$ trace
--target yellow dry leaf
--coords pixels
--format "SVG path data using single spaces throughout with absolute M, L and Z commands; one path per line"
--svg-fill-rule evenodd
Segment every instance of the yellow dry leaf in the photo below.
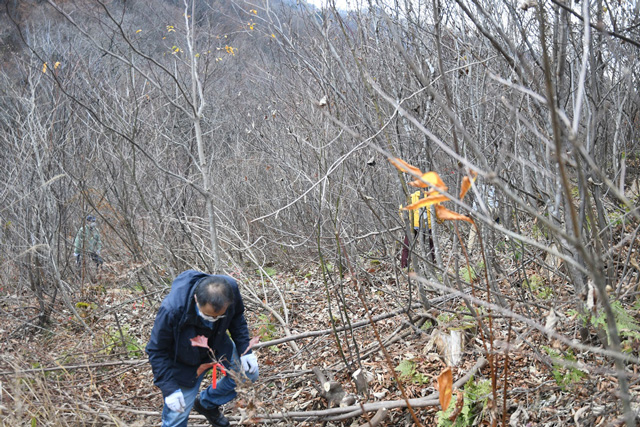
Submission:
M 389 161 L 397 168 L 401 171 L 417 175 L 422 175 L 422 173 L 420 169 L 409 164 L 403 160 L 399 158 L 389 158 Z
M 473 223 L 473 220 L 467 216 L 454 212 L 438 204 L 435 208 L 436 212 L 436 216 L 441 220 L 461 220 Z
M 467 176 L 464 177 L 461 185 L 460 199 L 462 200 L 468 191 L 471 186 L 472 181 L 475 181 L 477 174 L 476 172 L 472 172 L 472 177 L 471 179 Z
M 216 364 L 212 362 L 210 363 L 201 364 L 198 368 L 197 371 L 197 376 L 199 376 L 204 372 L 211 368 Z
M 47 71 L 47 64 L 46 61 L 43 65 L 42 69 L 42 73 L 46 73 Z
M 402 210 L 413 210 L 424 207 L 450 200 L 448 197 L 437 193 L 437 194 L 421 199 L 416 202 L 407 206 Z
M 439 400 L 443 412 L 447 410 L 449 405 L 452 398 L 453 386 L 453 381 L 451 369 L 452 368 L 448 367 L 437 377 L 437 383 L 439 394 Z
M 448 187 L 444 183 L 441 179 L 438 173 L 431 171 L 422 175 L 420 179 L 416 179 L 408 184 L 415 187 L 423 188 L 428 187 L 429 184 L 438 188 L 443 191 L 446 191 Z

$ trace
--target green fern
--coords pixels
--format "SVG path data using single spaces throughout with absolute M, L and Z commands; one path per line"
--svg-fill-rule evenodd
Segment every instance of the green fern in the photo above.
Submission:
M 397 366 L 395 370 L 399 372 L 401 377 L 412 377 L 412 376 L 415 371 L 415 364 L 413 361 L 409 360 L 402 360 L 398 366 Z
M 614 301 L 610 303 L 614 315 L 616 326 L 621 337 L 632 339 L 640 339 L 640 325 L 636 319 L 623 307 L 621 301 Z M 611 341 L 608 328 L 604 309 L 600 309 L 596 315 L 591 319 L 594 326 L 604 329 L 606 332 L 609 344 Z
M 491 385 L 489 380 L 475 381 L 472 379 L 464 386 L 463 397 L 464 400 L 460 412 L 453 422 L 449 420 L 454 413 L 457 405 L 457 395 L 454 394 L 447 410 L 437 412 L 436 417 L 438 427 L 467 427 L 475 425 L 481 422 L 484 417 L 484 412 L 491 394 Z
M 621 301 L 616 301 L 612 303 L 612 309 L 613 309 L 617 327 L 621 336 L 634 339 L 640 339 L 640 325 L 636 319 L 623 307 Z
M 405 381 L 409 381 L 415 384 L 427 384 L 431 382 L 431 378 L 423 374 L 416 369 L 416 365 L 414 361 L 407 359 L 401 361 L 399 365 L 394 369 L 400 373 L 400 378 Z
M 610 303 L 614 315 L 616 326 L 621 337 L 627 340 L 636 340 L 640 339 L 640 324 L 636 318 L 626 309 L 625 309 L 620 301 L 614 301 Z M 582 314 L 572 309 L 567 311 L 568 316 L 575 316 L 581 321 L 584 326 L 588 326 L 590 322 L 594 327 L 603 329 L 606 333 L 608 342 L 610 343 L 610 336 L 604 309 L 599 309 L 596 315 L 591 315 L 588 313 Z M 640 310 L 640 300 L 639 300 L 630 308 L 631 312 L 636 312 Z
M 469 268 L 463 266 L 460 270 L 460 275 L 463 280 L 468 283 L 470 283 L 476 280 L 477 276 L 477 275 L 473 267 Z
M 277 330 L 276 326 L 270 319 L 268 315 L 261 313 L 258 317 L 259 321 L 259 325 L 257 333 L 261 340 L 262 341 L 271 341 L 277 337 Z M 280 349 L 276 346 L 271 346 L 268 348 L 272 351 L 277 353 Z
M 547 352 L 553 361 L 552 374 L 558 386 L 565 391 L 583 378 L 587 374 L 572 366 L 566 366 L 560 362 L 563 361 L 575 363 L 577 359 L 570 348 L 564 356 L 559 352 L 547 346 L 541 347 Z

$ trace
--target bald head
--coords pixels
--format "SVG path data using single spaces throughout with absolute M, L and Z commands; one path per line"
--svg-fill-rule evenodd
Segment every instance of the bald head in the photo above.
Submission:
M 209 276 L 200 280 L 197 285 L 194 293 L 197 299 L 199 305 L 204 306 L 209 305 L 216 311 L 223 311 L 234 302 L 234 295 L 231 285 L 227 281 L 220 277 Z

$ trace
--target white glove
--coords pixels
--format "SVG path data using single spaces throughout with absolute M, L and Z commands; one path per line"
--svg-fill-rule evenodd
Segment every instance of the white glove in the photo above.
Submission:
M 186 407 L 182 390 L 178 389 L 170 395 L 165 398 L 165 403 L 170 410 L 181 413 L 185 411 L 185 407 Z
M 242 369 L 250 374 L 256 373 L 258 369 L 258 365 L 257 358 L 254 353 L 250 353 L 241 357 Z

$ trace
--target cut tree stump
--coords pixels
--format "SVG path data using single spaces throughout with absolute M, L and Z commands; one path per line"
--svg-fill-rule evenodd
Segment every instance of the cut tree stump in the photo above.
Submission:
M 316 387 L 320 395 L 327 400 L 329 408 L 336 406 L 341 407 L 349 406 L 355 404 L 355 396 L 346 393 L 340 383 L 332 378 L 331 374 L 325 375 L 320 368 L 314 367 L 312 370 L 316 376 L 317 379 L 320 384 L 320 387 Z

